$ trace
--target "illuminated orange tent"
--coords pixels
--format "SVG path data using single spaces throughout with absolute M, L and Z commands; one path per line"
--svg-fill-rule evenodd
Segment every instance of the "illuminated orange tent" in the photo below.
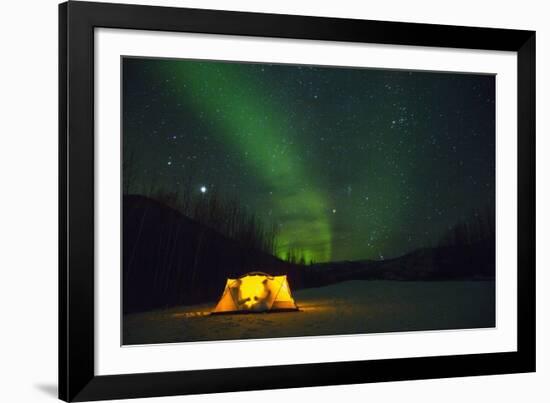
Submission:
M 222 296 L 212 313 L 238 313 L 261 312 L 290 311 L 294 311 L 298 310 L 290 290 L 286 275 L 276 276 L 271 276 L 265 273 L 259 272 L 252 272 L 240 277 L 236 279 L 228 279 Z

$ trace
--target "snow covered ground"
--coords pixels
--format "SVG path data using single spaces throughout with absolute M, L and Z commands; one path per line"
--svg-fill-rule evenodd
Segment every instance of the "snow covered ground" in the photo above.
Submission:
M 208 315 L 215 303 L 191 306 L 184 306 L 149 312 L 126 315 L 123 319 L 123 344 L 139 344 L 218 340 L 368 333 L 491 327 L 495 326 L 495 285 L 493 281 L 455 281 L 433 282 L 377 281 L 349 281 L 324 287 L 299 290 L 293 293 L 300 312 L 289 312 L 236 315 Z

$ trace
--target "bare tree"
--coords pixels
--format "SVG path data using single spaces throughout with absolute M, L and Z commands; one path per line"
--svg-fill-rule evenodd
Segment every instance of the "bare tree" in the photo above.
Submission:
M 132 189 L 137 175 L 136 163 L 136 159 L 134 150 L 130 150 L 127 146 L 123 148 L 122 178 L 123 180 L 123 194 L 129 194 Z

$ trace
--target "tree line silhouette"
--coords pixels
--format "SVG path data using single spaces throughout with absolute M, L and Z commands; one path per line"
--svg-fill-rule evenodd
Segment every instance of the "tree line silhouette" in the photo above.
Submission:
M 487 206 L 483 209 L 474 209 L 470 215 L 464 218 L 447 230 L 440 240 L 439 246 L 444 247 L 455 246 L 464 247 L 473 245 L 477 243 L 486 242 L 494 242 L 496 236 L 495 231 L 495 210 L 493 206 Z

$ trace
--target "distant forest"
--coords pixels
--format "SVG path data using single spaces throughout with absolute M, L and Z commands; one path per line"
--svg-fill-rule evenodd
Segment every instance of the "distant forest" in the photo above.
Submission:
M 489 241 L 494 242 L 496 237 L 495 228 L 495 211 L 494 206 L 488 206 L 481 210 L 476 209 L 467 217 L 450 228 L 442 237 L 438 246 L 442 247 L 457 246 L 466 246 Z

